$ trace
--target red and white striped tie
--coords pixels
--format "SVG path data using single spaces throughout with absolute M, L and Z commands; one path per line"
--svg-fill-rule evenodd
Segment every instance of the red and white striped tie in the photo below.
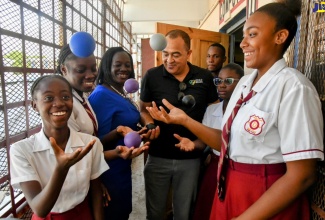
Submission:
M 247 101 L 257 93 L 252 90 L 251 90 L 249 94 L 243 99 L 242 93 L 240 98 L 237 102 L 232 112 L 223 128 L 222 133 L 222 140 L 221 147 L 220 156 L 218 164 L 217 181 L 218 196 L 221 201 L 223 201 L 225 196 L 225 188 L 226 172 L 227 166 L 224 165 L 224 160 L 226 156 L 228 148 L 230 132 L 232 123 L 235 117 L 243 103 L 247 102 Z
M 90 108 L 84 98 L 82 98 L 83 100 L 81 103 L 85 109 L 93 124 L 94 129 L 93 136 L 97 136 L 98 132 L 97 124 L 96 119 Z

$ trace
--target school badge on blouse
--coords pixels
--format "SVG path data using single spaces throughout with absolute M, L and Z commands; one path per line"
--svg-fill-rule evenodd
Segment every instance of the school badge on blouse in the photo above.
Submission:
M 264 119 L 259 117 L 255 115 L 252 115 L 248 121 L 246 122 L 244 127 L 247 132 L 253 135 L 259 135 L 262 131 L 262 129 L 265 123 Z

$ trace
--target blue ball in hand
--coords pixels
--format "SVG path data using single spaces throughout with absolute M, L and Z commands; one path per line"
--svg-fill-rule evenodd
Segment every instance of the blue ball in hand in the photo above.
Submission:
M 85 32 L 76 32 L 71 37 L 69 45 L 72 52 L 72 53 L 78 57 L 84 58 L 88 57 L 94 53 L 95 48 L 96 44 L 94 38 L 89 33 Z

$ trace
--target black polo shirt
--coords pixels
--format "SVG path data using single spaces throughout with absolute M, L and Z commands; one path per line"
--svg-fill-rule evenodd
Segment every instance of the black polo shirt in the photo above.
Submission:
M 202 122 L 203 117 L 208 104 L 217 100 L 218 98 L 216 89 L 213 83 L 213 79 L 212 75 L 208 70 L 195 66 L 189 63 L 190 71 L 182 82 L 186 83 L 186 89 L 182 91 L 185 95 L 190 95 L 194 96 L 196 103 L 194 107 L 185 107 L 178 99 L 178 94 L 180 91 L 179 86 L 180 82 L 171 74 L 167 72 L 163 65 L 153 68 L 148 70 L 141 83 L 141 90 L 140 99 L 144 102 L 150 102 L 154 101 L 159 106 L 163 106 L 162 101 L 164 98 L 170 102 L 174 106 L 183 110 L 192 118 L 200 122 Z M 186 152 L 179 150 L 180 149 L 174 146 L 179 142 L 173 135 L 175 133 L 183 137 L 186 137 L 193 141 L 198 138 L 187 129 L 179 125 L 166 124 L 159 121 L 155 121 L 155 124 L 160 126 L 160 134 L 158 138 L 152 141 L 149 147 L 149 154 L 158 157 L 172 159 L 191 159 L 200 157 L 202 152 L 197 150 L 190 152 Z M 164 106 L 167 111 L 168 109 Z

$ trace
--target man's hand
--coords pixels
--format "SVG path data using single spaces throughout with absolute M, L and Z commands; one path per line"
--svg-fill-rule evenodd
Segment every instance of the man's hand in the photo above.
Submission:
M 142 128 L 138 133 L 140 134 L 142 139 L 145 141 L 150 141 L 156 139 L 160 134 L 160 127 L 158 126 L 156 126 L 156 128 L 148 130 L 146 127 Z

